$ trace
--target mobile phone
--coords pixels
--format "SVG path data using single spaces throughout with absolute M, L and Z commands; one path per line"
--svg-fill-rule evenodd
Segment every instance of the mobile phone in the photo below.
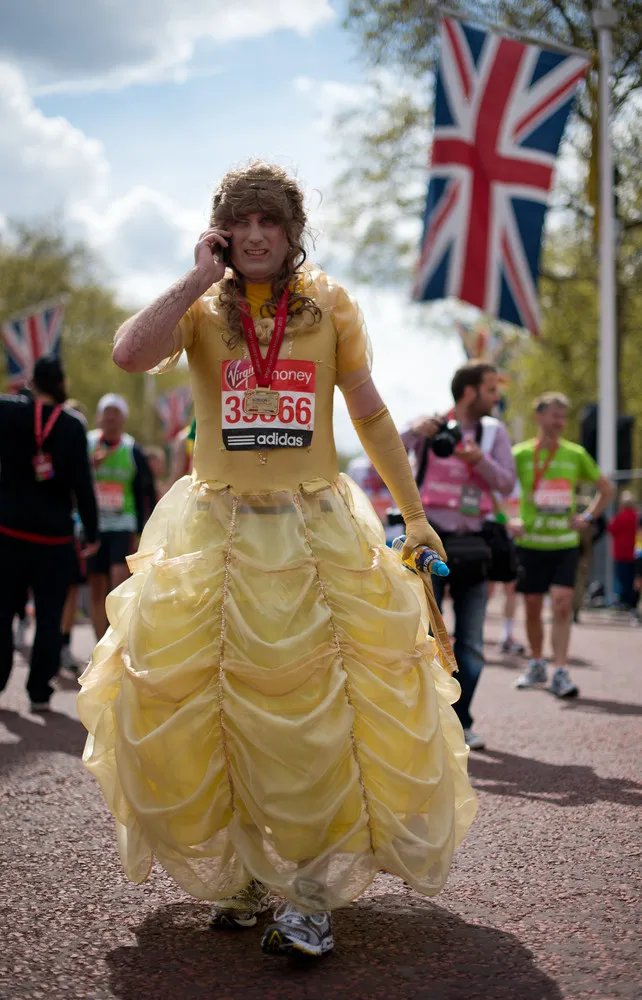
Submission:
M 220 259 L 227 265 L 231 265 L 231 240 L 232 239 L 228 238 L 228 246 L 224 246 L 220 245 L 218 247 Z

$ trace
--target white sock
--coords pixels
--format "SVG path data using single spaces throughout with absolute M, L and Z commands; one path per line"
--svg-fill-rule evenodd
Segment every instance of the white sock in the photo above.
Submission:
M 504 633 L 503 637 L 504 641 L 513 641 L 513 631 L 514 623 L 513 619 L 506 618 L 504 622 Z

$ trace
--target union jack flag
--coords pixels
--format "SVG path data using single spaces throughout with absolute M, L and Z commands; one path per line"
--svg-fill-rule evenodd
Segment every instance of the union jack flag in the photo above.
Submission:
M 448 18 L 441 21 L 441 53 L 435 93 L 434 137 L 422 243 L 413 298 L 422 301 L 452 296 L 474 305 L 486 313 L 537 333 L 539 322 L 537 283 L 542 231 L 557 152 L 578 84 L 589 69 L 588 59 L 509 39 Z
M 60 338 L 63 324 L 64 310 L 67 297 L 56 300 L 40 304 L 36 307 L 18 313 L 3 323 L 0 331 L 6 350 L 10 391 L 16 391 L 30 381 L 35 363 L 40 357 L 51 354 L 60 354 Z
M 192 394 L 190 386 L 186 386 L 171 391 L 158 399 L 155 405 L 165 431 L 166 440 L 170 441 L 185 427 L 188 422 L 189 411 L 192 404 Z

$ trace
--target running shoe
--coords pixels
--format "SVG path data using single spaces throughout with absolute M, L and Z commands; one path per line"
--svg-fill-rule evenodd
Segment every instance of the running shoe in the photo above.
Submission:
M 295 952 L 310 956 L 319 957 L 331 951 L 334 945 L 332 933 L 330 912 L 325 911 L 303 915 L 291 902 L 286 901 L 275 910 L 273 923 L 267 927 L 262 937 L 261 944 L 262 951 L 266 954 L 280 956 Z
M 60 667 L 77 677 L 81 673 L 84 668 L 77 662 L 72 653 L 70 646 L 63 646 L 61 650 L 60 661 Z
M 552 677 L 549 689 L 551 693 L 560 698 L 566 698 L 575 697 L 579 694 L 579 690 L 570 678 L 568 671 L 564 668 L 557 668 Z
M 521 644 L 509 638 L 505 638 L 500 645 L 500 651 L 505 654 L 512 655 L 523 655 L 525 651 L 525 647 Z
M 225 898 L 214 903 L 211 908 L 209 922 L 210 928 L 241 929 L 253 927 L 257 922 L 257 916 L 267 911 L 270 906 L 270 896 L 269 891 L 259 880 L 252 880 L 246 887 L 233 897 Z
M 486 745 L 482 737 L 476 734 L 471 728 L 466 728 L 464 732 L 465 741 L 470 750 L 484 750 Z
M 537 688 L 545 685 L 547 680 L 546 665 L 546 660 L 541 660 L 531 659 L 524 673 L 514 682 L 514 686 L 519 689 Z

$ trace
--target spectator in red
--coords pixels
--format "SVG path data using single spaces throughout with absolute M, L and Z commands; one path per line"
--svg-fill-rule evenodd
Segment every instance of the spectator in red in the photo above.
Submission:
M 634 589 L 635 569 L 635 554 L 636 536 L 640 519 L 633 494 L 629 491 L 623 491 L 620 498 L 620 509 L 608 524 L 608 531 L 612 539 L 612 551 L 614 562 L 616 592 L 619 604 L 626 608 L 633 608 L 636 604 L 636 594 Z

